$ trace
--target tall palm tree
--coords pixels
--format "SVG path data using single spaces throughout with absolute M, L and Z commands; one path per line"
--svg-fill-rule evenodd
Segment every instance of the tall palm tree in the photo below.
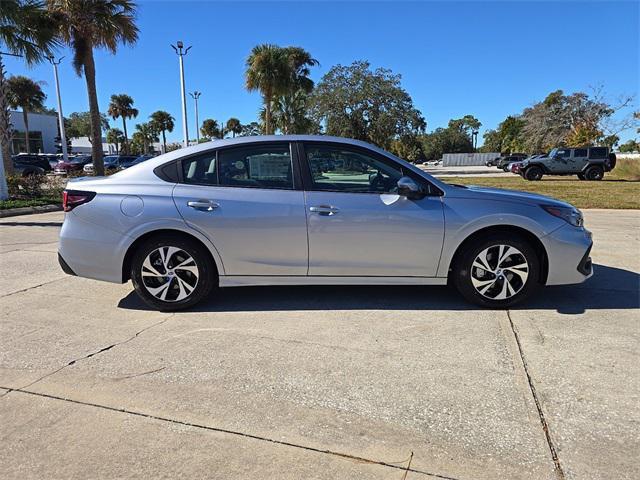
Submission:
M 150 144 L 159 140 L 157 135 L 158 133 L 155 126 L 150 122 L 145 123 L 136 124 L 136 129 L 143 143 L 143 153 L 145 154 L 149 153 L 149 148 Z
M 127 132 L 126 119 L 135 118 L 139 113 L 137 109 L 133 107 L 133 98 L 126 94 L 120 94 L 116 95 L 112 95 L 110 103 L 108 107 L 108 114 L 115 120 L 118 118 L 122 118 L 124 134 L 124 140 L 123 149 L 125 154 L 129 154 L 128 137 Z
M 166 138 L 165 133 L 166 131 L 171 132 L 173 131 L 175 124 L 174 125 L 175 120 L 173 116 L 165 111 L 159 111 L 154 112 L 150 115 L 151 121 L 154 125 L 157 131 L 162 133 L 163 153 L 166 152 Z
M 58 42 L 56 36 L 55 24 L 44 8 L 44 3 L 39 0 L 2 0 L 0 11 L 0 51 L 20 56 L 30 65 L 41 62 L 51 55 Z M 11 159 L 10 146 L 12 134 L 7 97 L 7 82 L 1 53 L 0 55 L 0 145 L 5 173 L 10 174 L 13 170 L 13 163 Z M 3 185 L 6 180 L 2 179 Z
M 44 101 L 46 97 L 40 86 L 41 82 L 36 82 L 25 76 L 12 76 L 7 80 L 8 100 L 9 105 L 15 109 L 22 108 L 23 120 L 25 128 L 26 153 L 31 153 L 29 137 L 29 133 L 28 112 L 44 108 Z
M 107 143 L 111 143 L 115 145 L 116 150 L 116 154 L 120 154 L 120 147 L 124 140 L 124 136 L 123 132 L 116 128 L 112 128 L 107 130 L 106 135 L 106 139 Z
M 212 119 L 205 119 L 202 123 L 200 130 L 201 135 L 207 139 L 210 140 L 214 138 L 218 138 L 220 135 L 220 128 L 217 121 Z
M 86 82 L 92 126 L 92 158 L 96 175 L 104 175 L 104 166 L 102 158 L 101 138 L 100 117 L 96 88 L 96 74 L 93 48 L 104 48 L 115 54 L 120 43 L 133 44 L 138 40 L 138 29 L 135 23 L 136 3 L 131 0 L 48 0 L 49 10 L 56 21 L 61 39 L 72 48 L 74 55 L 73 63 L 78 75 L 84 74 Z
M 242 131 L 242 126 L 240 120 L 232 117 L 226 123 L 226 131 L 231 132 L 233 137 L 235 138 L 236 134 L 240 134 Z

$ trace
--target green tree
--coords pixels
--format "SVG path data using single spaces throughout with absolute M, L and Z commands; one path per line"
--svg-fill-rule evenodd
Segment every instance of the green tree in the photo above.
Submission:
M 121 146 L 124 141 L 124 135 L 122 131 L 116 128 L 112 128 L 106 131 L 106 139 L 107 143 L 115 144 L 116 149 L 116 154 L 120 153 Z
M 202 123 L 200 130 L 202 136 L 209 140 L 220 137 L 221 131 L 219 125 L 217 121 L 212 119 L 205 119 Z
M 0 52 L 5 52 L 23 57 L 28 66 L 41 62 L 51 55 L 58 42 L 55 33 L 55 25 L 45 9 L 42 1 L 36 0 L 2 0 L 0 11 Z M 10 148 L 12 132 L 9 109 L 6 74 L 1 53 L 0 54 L 0 151 L 2 155 L 5 175 L 11 174 L 13 170 Z M 1 192 L 6 192 L 5 177 L 0 180 L 3 185 Z
M 239 119 L 231 117 L 227 122 L 226 125 L 226 131 L 231 132 L 233 137 L 234 137 L 242 132 L 242 126 Z
M 631 139 L 624 143 L 625 144 L 620 145 L 619 150 L 622 153 L 635 153 L 640 152 L 640 144 L 638 141 Z
M 166 152 L 167 145 L 166 144 L 166 132 L 172 132 L 174 128 L 175 124 L 175 119 L 168 112 L 159 110 L 155 112 L 150 115 L 151 121 L 158 132 L 162 133 L 163 152 Z
M 65 128 L 68 138 L 72 138 L 87 137 L 90 143 L 94 142 L 91 134 L 92 130 L 92 125 L 91 120 L 92 116 L 90 112 L 74 112 L 67 118 L 65 118 Z M 109 129 L 109 124 L 105 114 L 100 114 L 100 138 L 102 135 L 102 131 L 105 131 Z
M 272 105 L 273 119 L 273 125 L 284 134 L 313 134 L 321 132 L 319 123 L 310 117 L 309 95 L 303 89 L 298 89 L 294 93 L 282 95 L 276 98 Z M 264 121 L 265 113 L 264 108 L 261 113 L 261 117 Z
M 132 97 L 126 94 L 113 94 L 108 107 L 108 114 L 115 120 L 122 117 L 124 140 L 123 149 L 126 155 L 129 149 L 128 146 L 128 136 L 127 132 L 126 119 L 136 118 L 139 113 L 137 109 L 133 107 L 134 101 Z
M 473 151 L 473 147 L 471 139 L 464 131 L 460 129 L 455 125 L 445 128 L 439 127 L 432 132 L 418 137 L 422 145 L 422 149 L 426 158 L 430 160 L 441 159 L 444 153 L 469 153 Z
M 96 88 L 96 73 L 94 55 L 94 48 L 104 48 L 115 54 L 120 43 L 133 44 L 138 40 L 138 29 L 135 23 L 136 9 L 135 1 L 127 0 L 48 0 L 49 10 L 56 21 L 60 37 L 72 50 L 74 55 L 73 64 L 78 75 L 84 75 L 86 81 L 92 129 L 91 134 L 93 146 L 101 145 L 101 121 Z M 98 177 L 104 175 L 104 169 L 102 148 L 93 147 L 92 158 L 95 173 Z
M 400 85 L 401 76 L 394 74 L 389 70 L 380 68 L 372 71 L 368 62 L 358 61 L 349 66 L 338 65 L 331 68 L 318 84 L 312 95 L 313 115 L 317 122 L 324 125 L 327 134 L 355 138 L 373 143 L 383 148 L 389 148 L 393 141 L 403 137 L 417 135 L 424 131 L 426 123 L 419 110 L 416 109 L 410 96 Z
M 514 116 L 508 116 L 504 121 L 499 124 L 496 130 L 489 130 L 485 132 L 483 136 L 484 140 L 484 144 L 480 151 L 487 152 L 504 152 L 506 153 L 521 152 L 526 150 L 523 135 L 523 129 L 525 122 L 522 118 Z M 538 153 L 536 150 L 529 153 Z
M 40 109 L 44 107 L 44 101 L 46 97 L 40 86 L 42 82 L 36 82 L 29 78 L 24 76 L 13 76 L 8 79 L 7 84 L 8 103 L 13 108 L 22 108 L 23 120 L 25 127 L 26 153 L 31 153 L 30 149 L 29 134 L 28 112 Z
M 138 133 L 143 146 L 143 153 L 147 155 L 150 151 L 150 147 L 153 142 L 159 142 L 157 126 L 150 122 L 145 122 L 147 123 L 136 124 L 137 135 Z
M 243 136 L 254 136 L 261 135 L 264 130 L 262 125 L 255 121 L 248 124 L 242 125 L 241 133 L 238 135 Z

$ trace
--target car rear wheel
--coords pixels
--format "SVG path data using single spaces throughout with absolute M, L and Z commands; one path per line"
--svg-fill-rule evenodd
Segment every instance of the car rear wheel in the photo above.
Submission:
M 538 181 L 542 179 L 544 173 L 543 171 L 540 167 L 536 166 L 532 166 L 526 169 L 524 178 L 531 181 Z
M 209 255 L 201 245 L 194 241 L 178 235 L 166 235 L 152 238 L 140 246 L 133 256 L 130 275 L 136 292 L 144 302 L 153 308 L 162 311 L 175 311 L 192 307 L 208 296 L 217 284 L 217 275 L 215 267 Z
M 593 165 L 593 166 L 588 167 L 584 174 L 586 179 L 591 181 L 595 181 L 602 180 L 604 176 L 604 170 L 601 166 L 597 165 Z
M 454 283 L 458 290 L 468 301 L 484 307 L 497 308 L 507 308 L 527 299 L 539 286 L 540 260 L 535 250 L 524 238 L 512 235 L 500 234 L 487 237 L 466 250 L 459 256 L 453 269 Z

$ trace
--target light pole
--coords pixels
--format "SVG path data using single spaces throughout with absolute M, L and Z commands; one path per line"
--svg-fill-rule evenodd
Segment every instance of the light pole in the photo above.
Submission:
M 53 56 L 49 56 L 49 60 L 53 66 L 54 70 L 54 77 L 55 81 L 57 98 L 58 110 L 58 117 L 62 151 L 63 157 L 63 161 L 66 162 L 68 161 L 68 157 L 67 144 L 64 123 L 59 82 L 58 72 L 57 67 L 61 62 L 64 57 L 62 57 L 56 62 Z
M 195 103 L 195 121 L 197 142 L 199 143 L 199 126 L 198 105 L 198 100 L 201 96 L 201 92 L 195 91 L 189 95 L 194 99 Z
M 187 47 L 183 52 L 184 45 L 182 41 L 177 41 L 176 45 L 171 45 L 171 46 L 179 57 L 180 78 L 181 86 L 182 115 L 183 123 L 183 143 L 184 147 L 188 147 L 189 145 L 186 105 L 184 71 L 183 58 L 188 52 L 191 48 L 191 46 Z

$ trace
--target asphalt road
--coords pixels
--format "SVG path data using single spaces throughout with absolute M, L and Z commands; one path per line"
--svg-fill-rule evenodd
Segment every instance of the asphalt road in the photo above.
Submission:
M 475 309 L 444 287 L 330 287 L 229 289 L 196 311 L 172 314 L 149 311 L 135 298 L 130 285 L 106 284 L 64 275 L 56 263 L 57 236 L 63 217 L 61 212 L 0 219 L 0 478 L 312 478 L 457 479 L 632 479 L 640 477 L 638 462 L 640 417 L 639 334 L 640 211 L 585 211 L 587 225 L 594 233 L 595 276 L 583 285 L 543 289 L 533 302 L 508 312 Z

